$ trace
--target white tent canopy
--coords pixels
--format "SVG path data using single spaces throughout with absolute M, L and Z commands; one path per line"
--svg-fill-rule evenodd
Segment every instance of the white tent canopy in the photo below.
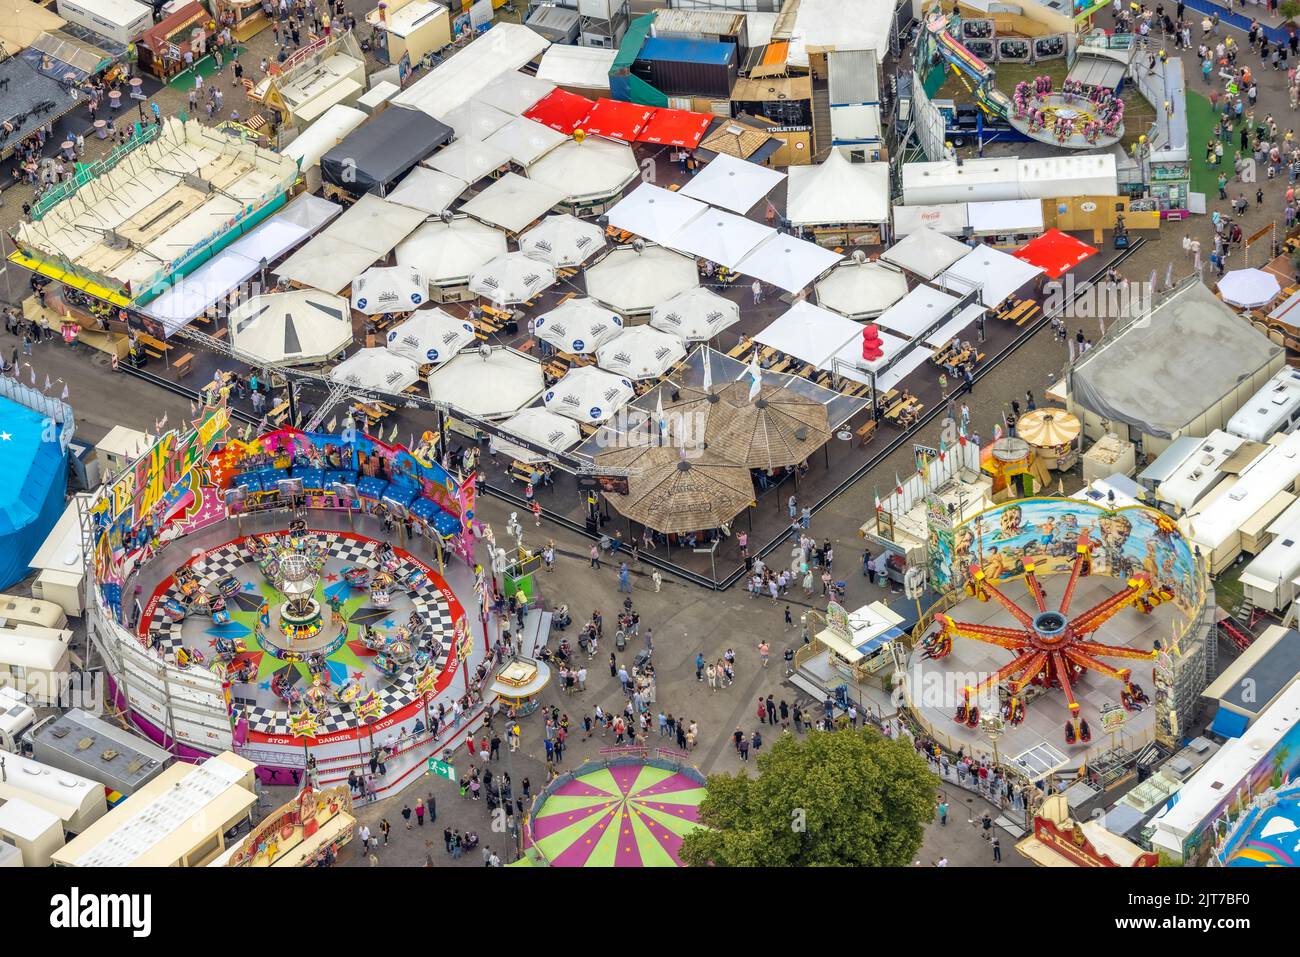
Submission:
M 947 321 L 938 329 L 925 337 L 925 343 L 939 349 L 944 345 L 976 321 L 986 310 L 984 306 L 977 304 L 971 304 L 964 308 L 955 316 Z
M 786 234 L 777 234 L 766 241 L 743 259 L 737 268 L 739 272 L 762 280 L 790 292 L 798 292 L 844 257 L 818 245 Z
M 933 352 L 930 348 L 916 344 L 905 355 L 901 352 L 907 345 L 907 340 L 882 332 L 882 358 L 868 364 L 861 358 L 861 341 L 847 343 L 833 359 L 832 365 L 836 374 L 870 385 L 872 380 L 867 370 L 876 373 L 875 387 L 879 391 L 886 392 L 926 361 Z
M 711 208 L 686 224 L 664 244 L 735 270 L 743 258 L 765 241 L 776 235 L 776 230 L 735 214 Z
M 550 47 L 543 55 L 537 70 L 537 77 L 561 87 L 572 88 L 582 91 L 600 91 L 607 95 L 609 88 L 609 73 L 619 52 L 615 49 L 556 44 Z
M 436 402 L 444 402 L 468 415 L 490 419 L 498 419 L 511 414 L 530 403 L 542 392 L 544 385 L 541 363 L 531 357 L 507 348 L 492 348 L 483 346 L 478 350 L 466 350 L 435 369 L 428 377 L 429 398 Z
M 680 190 L 680 194 L 726 209 L 743 214 L 751 209 L 785 178 L 784 173 L 725 154 L 719 154 Z
M 648 312 L 655 306 L 686 290 L 699 286 L 698 267 L 693 259 L 659 246 L 649 246 L 639 252 L 629 247 L 616 249 L 600 261 L 585 270 L 586 285 L 589 296 L 626 315 L 634 315 Z
M 555 85 L 545 80 L 516 71 L 501 74 L 486 84 L 476 98 L 479 102 L 486 103 L 514 116 L 522 114 L 555 89 Z
M 407 320 L 389 331 L 387 337 L 387 349 L 418 364 L 445 362 L 476 339 L 475 328 L 468 321 L 451 315 L 440 308 L 434 307 L 417 310 Z
M 459 217 L 449 222 L 429 222 L 422 225 L 396 248 L 396 258 L 399 265 L 414 267 L 424 272 L 431 284 L 438 286 L 464 283 L 473 271 L 497 256 L 505 254 L 508 248 L 505 232 L 467 217 Z
M 838 266 L 816 283 L 818 304 L 851 318 L 863 318 L 877 316 L 907 294 L 907 279 L 900 270 L 879 262 L 854 262 Z
M 549 152 L 529 168 L 528 173 L 532 181 L 549 186 L 561 192 L 566 203 L 576 203 L 605 199 L 616 196 L 640 175 L 640 168 L 633 150 L 629 145 L 597 137 L 589 137 L 581 142 L 570 139 Z
M 847 344 L 861 338 L 863 326 L 855 321 L 805 301 L 797 303 L 754 336 L 754 341 L 820 368 L 829 368 L 831 358 Z
M 439 119 L 453 129 L 457 139 L 465 139 L 483 141 L 511 121 L 512 115 L 486 103 L 470 100 L 458 106 Z
M 698 286 L 680 293 L 652 309 L 650 323 L 652 327 L 674 334 L 689 342 L 709 340 L 725 329 L 739 321 L 740 311 L 738 304 L 705 287 Z
M 611 226 L 668 246 L 684 226 L 705 213 L 709 209 L 705 204 L 652 184 L 644 182 L 608 211 L 607 216 Z
M 926 285 L 919 285 L 877 318 L 879 326 L 906 339 L 916 338 L 937 322 L 939 318 L 956 306 L 959 301 L 958 297 Z
M 581 430 L 575 421 L 544 408 L 532 407 L 521 410 L 499 424 L 501 429 L 535 445 L 561 453 L 581 442 Z M 493 435 L 490 440 L 491 452 L 509 455 L 512 459 L 527 463 L 544 461 L 546 456 L 506 441 Z
M 487 223 L 498 226 L 514 233 L 520 232 L 564 199 L 563 193 L 544 184 L 527 179 L 513 172 L 507 172 L 480 193 L 462 205 L 461 211 Z
M 548 216 L 521 236 L 519 242 L 521 252 L 548 263 L 557 268 L 579 266 L 606 247 L 604 230 L 594 223 L 581 220 L 569 214 L 557 214 Z
M 601 367 L 613 373 L 632 379 L 644 379 L 662 376 L 676 363 L 685 357 L 685 348 L 681 338 L 644 325 L 626 329 L 623 334 L 597 350 L 597 361 Z
M 793 166 L 789 169 L 787 208 L 787 219 L 796 226 L 810 225 L 888 223 L 890 216 L 889 163 L 852 163 L 838 150 L 832 150 L 825 161 L 819 165 Z
M 624 328 L 622 319 L 617 313 L 589 298 L 572 298 L 535 319 L 535 335 L 561 352 L 577 355 L 594 353 L 598 348 L 621 334 Z
M 632 382 L 627 378 L 593 366 L 573 368 L 544 394 L 544 401 L 546 408 L 577 421 L 595 423 L 604 422 L 636 396 Z
M 1277 278 L 1272 274 L 1256 268 L 1243 268 L 1229 271 L 1218 280 L 1217 287 L 1222 299 L 1229 304 L 1247 308 L 1256 308 L 1266 305 L 1279 295 L 1281 288 Z
M 419 370 L 415 363 L 384 348 L 375 347 L 361 349 L 331 369 L 328 376 L 331 381 L 355 386 L 362 389 L 381 391 L 395 394 L 400 393 L 419 379 Z
M 356 278 L 351 284 L 351 306 L 366 315 L 375 315 L 387 312 L 406 312 L 417 308 L 427 300 L 429 285 L 427 277 L 417 269 L 410 266 L 373 267 Z
M 516 165 L 525 168 L 530 167 L 549 152 L 568 140 L 563 133 L 524 117 L 516 117 L 484 140 L 485 144 L 505 152 Z
M 426 214 L 366 193 L 324 230 L 274 270 L 278 277 L 335 294 L 348 285 L 352 278 L 386 255 L 424 220 Z
M 451 205 L 468 187 L 468 183 L 457 176 L 422 166 L 416 166 L 386 198 L 391 202 L 432 215 L 439 215 Z
M 510 162 L 510 156 L 506 152 L 474 139 L 462 138 L 445 147 L 425 161 L 426 165 L 472 184 Z
M 228 315 L 232 348 L 268 363 L 310 363 L 323 361 L 346 347 L 353 337 L 350 309 L 347 301 L 341 297 L 310 289 L 256 296 L 240 305 Z
M 940 276 L 942 286 L 950 290 L 963 293 L 976 285 L 980 286 L 979 301 L 989 307 L 996 306 L 1026 283 L 1042 272 L 1040 268 L 991 246 L 979 245 Z
M 499 256 L 480 267 L 471 274 L 468 287 L 474 294 L 490 299 L 494 304 L 505 305 L 528 301 L 555 282 L 554 269 L 547 264 L 516 251 Z
M 941 205 L 910 205 L 893 207 L 893 223 L 895 236 L 904 237 L 922 229 L 929 229 L 949 237 L 961 235 L 969 225 L 967 203 L 953 203 Z
M 932 279 L 970 252 L 970 247 L 963 243 L 928 227 L 921 227 L 885 251 L 880 257 L 927 280 Z

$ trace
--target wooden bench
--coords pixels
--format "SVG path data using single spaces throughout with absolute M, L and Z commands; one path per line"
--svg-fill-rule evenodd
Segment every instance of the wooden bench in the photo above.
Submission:
M 268 416 L 269 420 L 277 424 L 281 424 L 287 415 L 289 407 L 287 399 L 282 401 L 268 412 Z
M 1021 327 L 1040 312 L 1040 308 L 1037 303 L 1029 302 L 1029 307 L 1015 321 L 1016 327 Z
M 855 432 L 858 447 L 864 447 L 873 435 L 877 427 L 877 422 L 873 419 L 868 421 L 862 426 L 858 428 Z
M 228 327 L 223 326 L 223 327 L 217 330 L 212 333 L 213 338 L 220 340 L 225 340 L 228 334 Z
M 511 480 L 525 485 L 530 484 L 531 475 L 536 470 L 535 466 L 515 460 L 513 460 L 509 468 L 509 476 Z
M 742 339 L 739 343 L 726 353 L 730 358 L 739 358 L 751 349 L 752 341 L 748 339 Z
M 192 352 L 187 352 L 171 363 L 172 367 L 176 370 L 178 377 L 183 377 L 191 371 L 194 356 Z

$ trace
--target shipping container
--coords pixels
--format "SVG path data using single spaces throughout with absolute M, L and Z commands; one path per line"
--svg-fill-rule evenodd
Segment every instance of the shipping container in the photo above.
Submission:
M 550 6 L 539 6 L 526 18 L 525 25 L 553 43 L 567 45 L 576 43 L 579 34 L 580 16 L 576 10 Z
M 669 10 L 658 10 L 650 33 L 653 37 L 668 39 L 688 39 L 736 44 L 739 48 L 741 56 L 750 48 L 747 29 L 747 18 L 744 13 L 708 10 Z
M 694 95 L 715 98 L 728 97 L 737 76 L 738 62 L 736 44 L 709 41 L 649 38 L 645 42 L 632 68 L 633 74 L 666 95 Z

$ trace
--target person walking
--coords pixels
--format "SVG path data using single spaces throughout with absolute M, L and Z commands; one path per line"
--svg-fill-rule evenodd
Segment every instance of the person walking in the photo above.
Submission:
M 402 806 L 401 815 L 404 820 L 406 829 L 411 829 L 412 825 L 411 822 L 412 810 L 409 804 Z
M 1001 856 L 1000 842 L 998 837 L 994 836 L 992 840 L 992 844 L 993 858 L 995 863 L 1001 863 Z
M 949 806 L 946 800 L 941 800 L 938 806 L 938 812 L 941 826 L 946 826 Z
M 383 839 L 383 846 L 388 846 L 391 826 L 387 819 L 383 818 L 380 823 L 380 829 Z
M 422 798 L 417 798 L 414 810 L 418 826 L 422 827 L 424 823 L 425 811 L 424 803 Z
M 766 641 L 762 639 L 757 646 L 762 668 L 766 668 L 768 664 L 770 656 L 770 647 Z M 787 621 L 790 619 L 789 610 L 787 607 L 786 613 Z
M 359 827 L 358 836 L 360 840 L 363 854 L 367 853 L 369 849 L 369 845 L 371 834 L 369 827 L 364 823 Z
M 755 279 L 752 284 L 751 288 L 754 305 L 761 304 L 763 300 L 763 287 L 761 282 L 759 279 Z
M 651 578 L 654 588 L 655 594 L 660 593 L 662 584 L 662 576 L 659 570 L 655 569 L 651 574 Z

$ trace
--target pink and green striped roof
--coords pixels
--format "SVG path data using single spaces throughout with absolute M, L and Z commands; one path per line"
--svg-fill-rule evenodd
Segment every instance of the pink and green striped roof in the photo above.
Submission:
M 646 764 L 623 764 L 596 769 L 564 784 L 546 797 L 534 814 L 530 826 L 531 843 L 552 866 L 584 867 L 662 867 L 683 866 L 678 853 L 684 836 L 699 827 L 697 810 L 706 793 L 700 783 L 684 774 Z

